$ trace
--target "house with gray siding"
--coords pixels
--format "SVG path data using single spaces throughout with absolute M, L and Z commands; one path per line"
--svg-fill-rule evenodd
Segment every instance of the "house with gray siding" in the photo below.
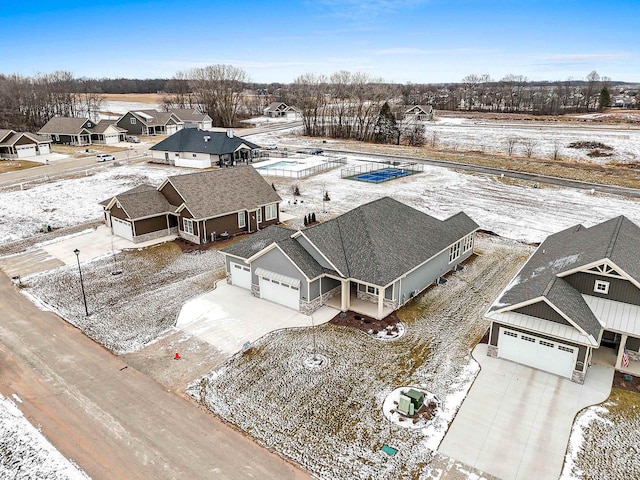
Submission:
M 212 118 L 207 114 L 199 112 L 197 109 L 170 109 L 169 111 L 177 117 L 183 124 L 183 128 L 194 128 L 202 130 L 208 130 L 212 128 Z
M 161 112 L 154 109 L 146 109 L 142 110 L 130 111 L 126 113 L 116 121 L 115 125 L 120 128 L 125 130 L 129 135 L 171 135 L 183 128 L 184 124 L 176 115 L 171 112 Z
M 620 216 L 588 228 L 578 225 L 547 237 L 494 302 L 484 316 L 491 321 L 488 355 L 514 361 L 582 383 L 590 365 L 595 363 L 614 367 L 618 370 L 636 375 L 640 373 L 640 228 L 625 217 Z
M 102 202 L 105 223 L 114 234 L 136 243 L 170 235 L 176 235 L 196 244 L 202 244 L 229 238 L 236 235 L 255 232 L 279 222 L 279 204 L 281 199 L 268 182 L 251 165 L 168 177 L 160 186 L 142 185 L 116 195 Z
M 439 220 L 388 197 L 383 197 L 321 224 L 296 231 L 277 226 L 267 228 L 222 250 L 226 258 L 226 268 L 228 283 L 251 290 L 254 295 L 309 314 L 325 304 L 333 305 L 344 311 L 351 310 L 381 319 L 407 302 L 472 255 L 477 224 L 462 212 L 444 220 Z

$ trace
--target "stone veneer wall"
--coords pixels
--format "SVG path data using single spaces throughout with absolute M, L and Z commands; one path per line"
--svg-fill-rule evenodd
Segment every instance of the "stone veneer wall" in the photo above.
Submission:
M 489 344 L 488 347 L 487 356 L 494 358 L 497 358 L 498 356 L 498 349 L 496 346 Z
M 251 287 L 251 294 L 255 297 L 260 298 L 260 286 L 255 284 L 252 284 Z
M 362 300 L 371 302 L 372 303 L 377 304 L 378 300 L 378 296 L 364 291 L 357 290 L 357 298 Z M 399 306 L 399 301 L 391 299 L 384 298 L 383 303 L 384 306 L 396 310 Z
M 196 244 L 200 244 L 200 240 L 198 236 L 194 235 L 192 235 L 181 230 L 178 231 L 179 236 L 191 242 Z
M 133 243 L 140 243 L 152 240 L 166 236 L 171 235 L 178 235 L 178 227 L 172 227 L 168 229 L 164 229 L 154 232 L 152 232 L 134 237 L 133 239 Z
M 341 292 L 341 285 L 339 285 L 331 290 L 321 295 L 310 301 L 306 301 L 300 300 L 299 305 L 299 311 L 305 315 L 309 315 L 318 309 L 330 299 L 340 294 Z

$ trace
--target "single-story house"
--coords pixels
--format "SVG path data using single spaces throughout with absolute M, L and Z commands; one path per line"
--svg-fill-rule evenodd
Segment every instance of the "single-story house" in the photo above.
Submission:
M 442 221 L 388 197 L 383 197 L 323 223 L 296 231 L 274 226 L 262 230 L 249 239 L 243 239 L 222 250 L 226 258 L 227 282 L 251 290 L 253 295 L 310 314 L 324 304 L 334 305 L 343 311 L 354 310 L 381 319 L 407 302 L 472 255 L 477 224 L 462 212 Z
M 170 112 L 162 112 L 152 109 L 145 110 L 129 111 L 116 121 L 116 126 L 125 130 L 130 135 L 171 135 L 183 128 L 183 122 L 179 120 L 177 116 Z
M 52 117 L 38 132 L 38 134 L 56 144 L 64 144 L 78 146 L 91 145 L 91 140 L 92 128 L 97 124 L 88 118 L 64 117 Z
M 121 193 L 100 203 L 103 207 L 105 222 L 114 234 L 136 243 L 170 235 L 177 235 L 199 245 L 243 233 L 252 233 L 265 227 L 279 222 L 279 205 L 281 199 L 271 186 L 252 166 L 237 167 L 168 177 L 159 187 L 143 185 Z
M 620 216 L 588 228 L 578 225 L 549 236 L 536 250 L 491 306 L 484 316 L 491 321 L 488 355 L 513 361 L 583 383 L 588 367 L 595 359 L 623 372 L 638 374 L 640 370 L 640 228 L 625 217 Z
M 95 144 L 104 144 L 109 145 L 126 141 L 126 130 L 116 126 L 114 121 L 110 120 L 101 120 L 90 129 L 91 133 L 91 142 Z
M 45 155 L 50 153 L 50 140 L 39 135 L 27 132 L 17 132 L 13 130 L 0 130 L 0 158 L 13 159 L 34 157 L 40 155 Z
M 202 113 L 195 109 L 170 109 L 169 111 L 175 115 L 183 124 L 183 128 L 194 128 L 202 130 L 208 130 L 212 128 L 212 118 L 208 114 Z
M 300 110 L 296 107 L 290 106 L 283 102 L 271 102 L 263 111 L 264 117 L 277 118 L 286 118 L 293 119 L 300 118 L 302 114 Z
M 148 149 L 152 152 L 152 157 L 155 161 L 181 167 L 202 168 L 208 168 L 212 166 L 234 165 L 239 162 L 248 162 L 258 154 L 259 146 L 240 137 L 234 136 L 233 131 L 219 132 L 194 129 L 189 128 L 181 130 Z
M 430 105 L 413 105 L 405 110 L 403 116 L 403 120 L 423 121 L 432 120 L 434 115 L 433 107 Z

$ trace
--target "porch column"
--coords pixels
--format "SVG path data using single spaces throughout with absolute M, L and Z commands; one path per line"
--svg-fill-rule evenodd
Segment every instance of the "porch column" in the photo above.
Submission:
M 621 369 L 622 361 L 622 356 L 623 356 L 626 343 L 628 336 L 627 334 L 622 334 L 620 345 L 618 350 L 616 364 L 614 368 L 618 370 Z
M 385 292 L 383 288 L 378 288 L 379 295 L 378 293 L 377 318 L 382 320 L 383 316 L 383 308 L 384 304 L 383 304 Z
M 341 311 L 345 312 L 349 310 L 350 306 L 350 282 L 347 280 L 342 280 L 341 285 Z

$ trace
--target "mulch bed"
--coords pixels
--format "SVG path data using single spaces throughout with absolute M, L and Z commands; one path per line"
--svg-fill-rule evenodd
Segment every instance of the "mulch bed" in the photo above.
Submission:
M 217 240 L 214 242 L 210 242 L 203 244 L 198 245 L 188 241 L 182 238 L 178 238 L 172 241 L 185 253 L 189 253 L 199 251 L 204 251 L 210 249 L 215 249 L 219 250 L 236 242 L 242 238 L 244 238 L 244 235 L 238 235 L 225 240 Z
M 381 320 L 377 320 L 372 317 L 368 317 L 364 315 L 351 311 L 347 311 L 346 315 L 343 319 L 340 314 L 336 315 L 329 323 L 341 326 L 345 326 L 355 328 L 367 333 L 371 330 L 379 331 L 383 330 L 390 325 L 395 325 L 400 322 L 395 312 L 390 314 Z
M 635 392 L 640 393 L 640 377 L 631 376 L 631 380 L 624 380 L 623 376 L 626 375 L 621 372 L 615 370 L 613 381 L 613 387 Z

